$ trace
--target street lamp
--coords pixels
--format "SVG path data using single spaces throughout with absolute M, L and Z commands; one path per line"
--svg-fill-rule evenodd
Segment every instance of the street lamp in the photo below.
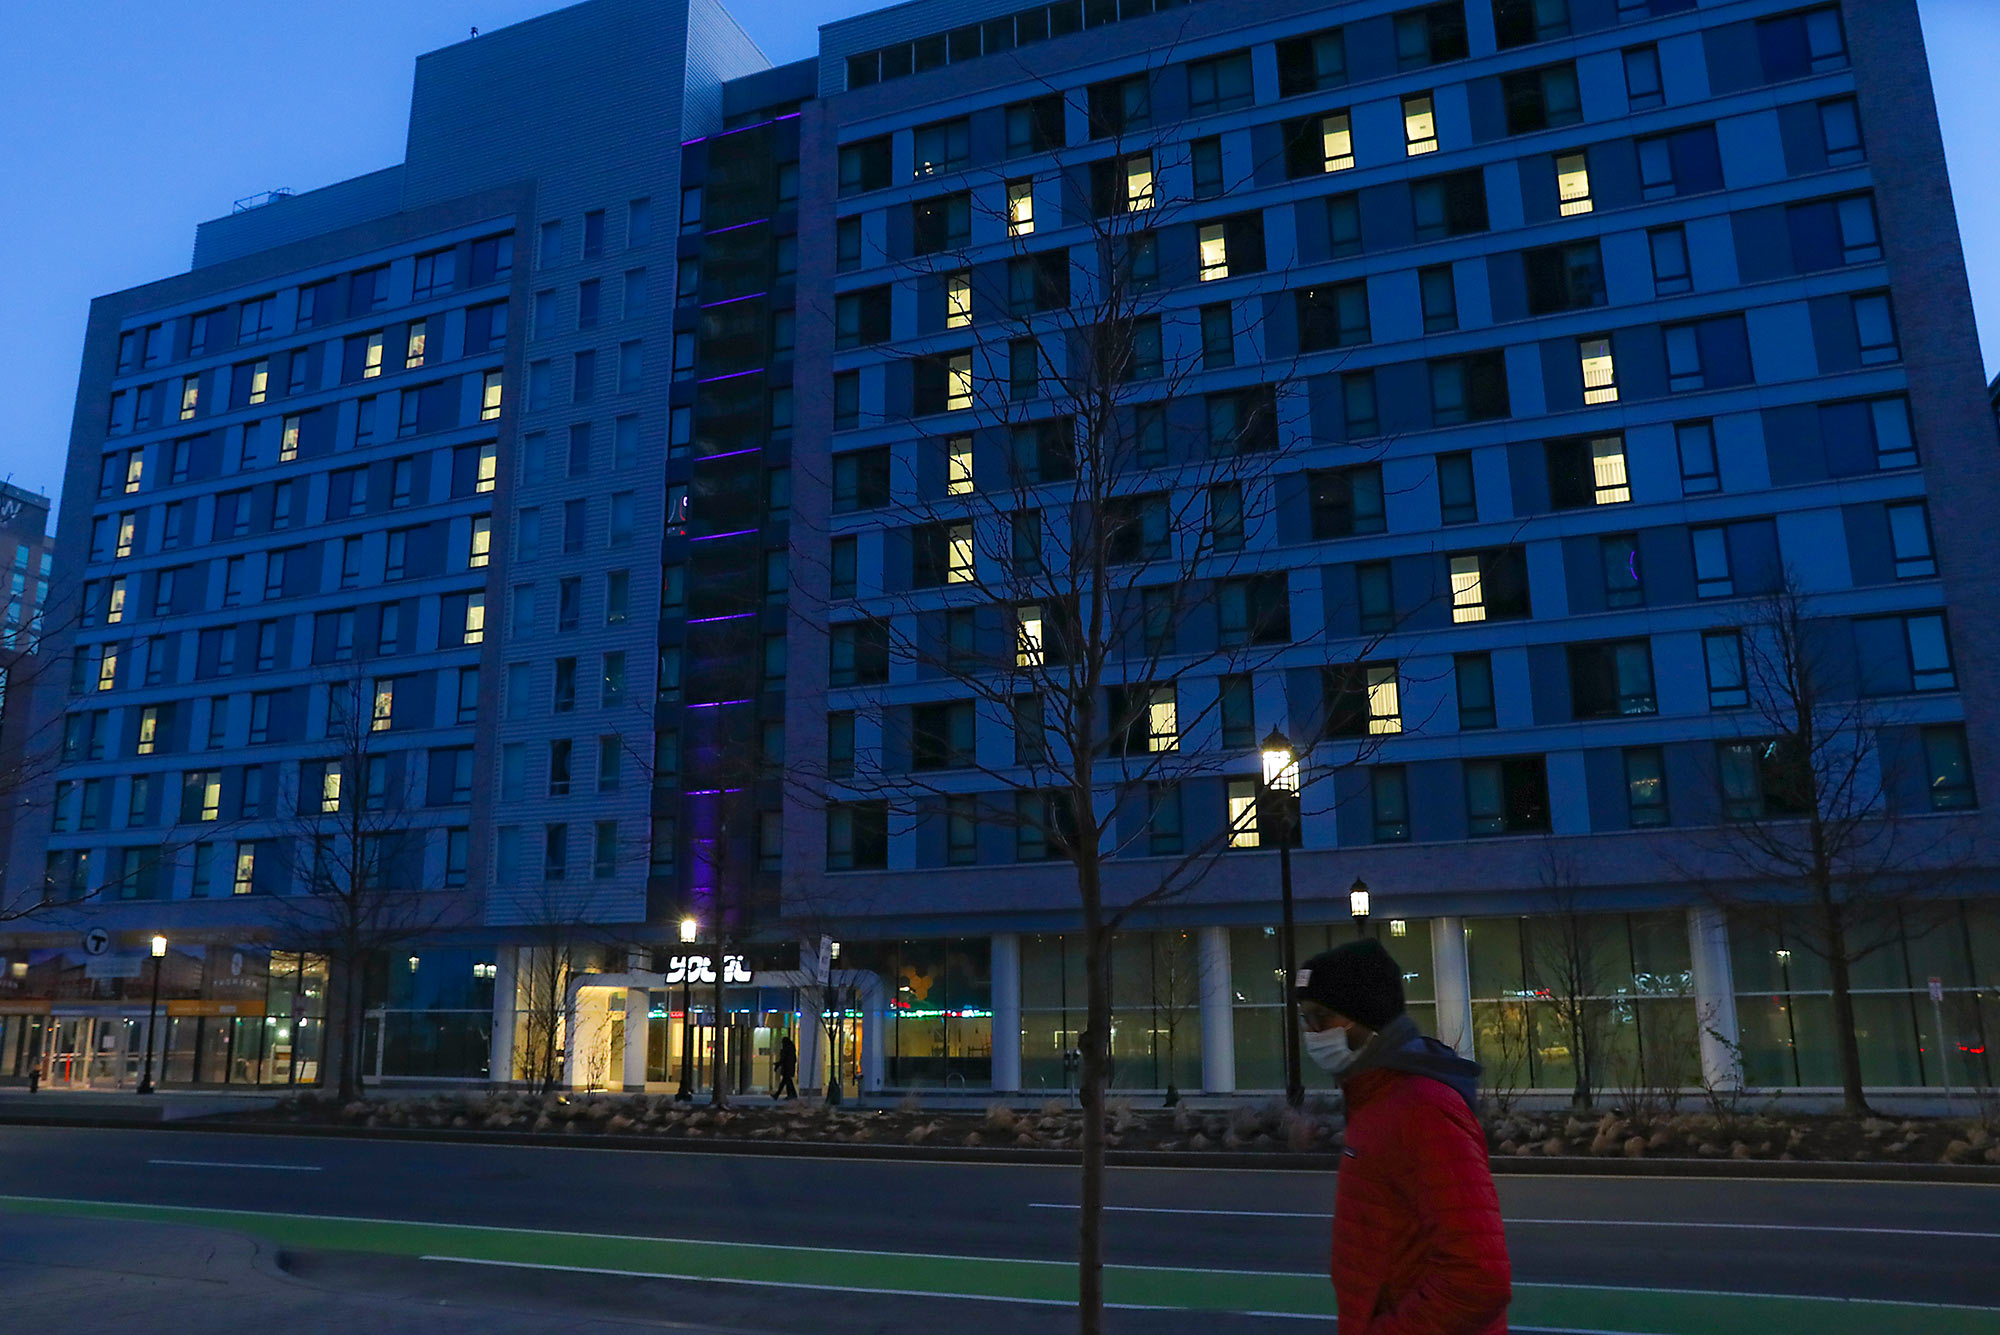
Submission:
M 1292 814 L 1302 786 L 1303 761 L 1286 735 L 1275 726 L 1262 745 L 1263 785 L 1274 800 L 1270 802 L 1280 853 L 1281 903 L 1281 949 L 1283 958 L 1284 1002 L 1283 1016 L 1286 1099 L 1295 1108 L 1303 1104 L 1304 1092 L 1299 1053 L 1297 1000 L 1295 992 L 1296 961 L 1292 878 L 1289 851 L 1292 838 Z
M 680 1083 L 675 1099 L 680 1102 L 692 1102 L 692 1031 L 691 988 L 692 960 L 685 949 L 682 960 L 683 986 L 683 1048 Z M 698 933 L 698 921 L 690 915 L 683 917 L 679 925 L 679 938 L 684 948 L 693 943 Z
M 832 1047 L 830 1072 L 826 1094 L 826 1102 L 829 1107 L 840 1107 L 844 1096 L 841 1074 L 844 1040 L 845 1000 L 833 979 L 833 970 L 837 967 L 842 945 L 835 939 L 829 943 L 829 973 L 822 1001 L 823 1010 L 832 1008 L 835 1020 L 831 1028 Z
M 152 1095 L 155 1091 L 153 1076 L 153 1050 L 160 990 L 162 961 L 167 952 L 168 942 L 164 936 L 156 935 L 151 938 L 151 954 L 153 962 L 153 983 L 146 1038 L 146 1047 L 141 1081 L 136 1092 L 141 1095 Z
M 1370 892 L 1365 880 L 1357 877 L 1350 887 L 1350 914 L 1354 921 L 1358 936 L 1365 938 L 1367 934 L 1367 926 L 1370 913 Z

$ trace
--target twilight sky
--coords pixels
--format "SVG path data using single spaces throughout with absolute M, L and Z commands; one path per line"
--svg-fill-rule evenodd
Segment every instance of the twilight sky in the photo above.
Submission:
M 280 186 L 303 191 L 401 161 L 414 59 L 422 52 L 562 6 L 561 0 L 430 0 L 368 7 L 365 23 L 351 0 L 192 0 L 5 0 L 0 10 L 0 226 L 14 259 L 0 267 L 0 401 L 10 409 L 0 427 L 0 477 L 55 496 L 67 445 L 81 345 L 91 297 L 185 271 L 197 222 L 229 212 L 233 200 Z M 2000 4 L 1993 0 L 1919 0 L 1989 375 L 2000 370 L 2000 170 L 1991 151 L 1996 121 L 1991 80 L 2000 68 Z M 774 63 L 804 58 L 816 50 L 815 25 L 883 5 L 888 0 L 737 0 L 730 6 Z

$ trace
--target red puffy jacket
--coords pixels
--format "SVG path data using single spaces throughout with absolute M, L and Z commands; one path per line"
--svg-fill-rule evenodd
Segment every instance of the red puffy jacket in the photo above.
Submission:
M 1343 1083 L 1349 1121 L 1339 1170 L 1330 1267 L 1339 1311 L 1338 1335 L 1506 1335 L 1512 1278 L 1501 1216 L 1481 1128 L 1460 1093 L 1437 1079 L 1380 1067 L 1358 1072 Z

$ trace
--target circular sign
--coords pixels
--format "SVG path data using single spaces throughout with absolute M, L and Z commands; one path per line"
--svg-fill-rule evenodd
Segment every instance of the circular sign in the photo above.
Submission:
M 110 950 L 111 938 L 107 930 L 101 927 L 89 929 L 82 939 L 82 947 L 86 953 L 92 956 L 102 956 Z

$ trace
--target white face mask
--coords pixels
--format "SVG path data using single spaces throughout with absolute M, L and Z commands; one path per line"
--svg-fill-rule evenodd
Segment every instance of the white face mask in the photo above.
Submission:
M 1320 1031 L 1303 1031 L 1302 1036 L 1306 1053 L 1316 1066 L 1337 1077 L 1351 1065 L 1357 1054 L 1350 1044 L 1348 1032 L 1345 1028 L 1333 1027 Z

